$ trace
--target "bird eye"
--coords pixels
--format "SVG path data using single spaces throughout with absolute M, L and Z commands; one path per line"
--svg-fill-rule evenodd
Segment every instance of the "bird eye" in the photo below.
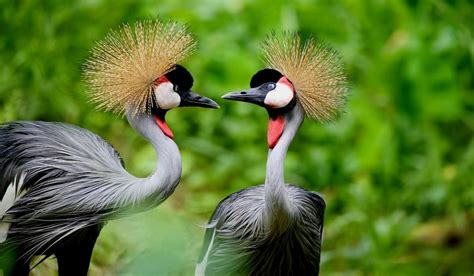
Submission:
M 266 86 L 266 89 L 269 91 L 273 90 L 274 88 L 275 90 L 276 84 L 272 82 L 270 84 L 269 82 Z
M 174 84 L 176 85 L 173 85 L 173 90 L 176 92 L 178 92 L 178 85 Z

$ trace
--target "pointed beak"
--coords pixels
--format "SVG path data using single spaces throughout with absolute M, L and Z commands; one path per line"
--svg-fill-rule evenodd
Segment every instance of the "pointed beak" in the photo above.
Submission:
M 222 96 L 223 99 L 246 102 L 256 104 L 260 106 L 264 106 L 264 101 L 266 96 L 268 92 L 264 90 L 259 87 L 254 87 L 256 88 L 251 88 L 247 90 L 243 90 L 239 92 L 231 92 L 226 94 Z
M 214 101 L 206 97 L 200 95 L 191 91 L 190 91 L 183 93 L 181 96 L 181 102 L 179 106 L 183 107 L 184 106 L 192 106 L 208 108 L 219 108 L 219 105 Z

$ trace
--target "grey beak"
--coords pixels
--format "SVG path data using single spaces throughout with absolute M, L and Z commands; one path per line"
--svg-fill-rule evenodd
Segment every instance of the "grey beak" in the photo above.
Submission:
M 256 88 L 251 88 L 247 90 L 243 90 L 239 92 L 231 92 L 226 94 L 222 96 L 223 99 L 253 103 L 262 106 L 264 106 L 264 101 L 268 91 L 264 90 L 259 87 L 254 87 Z
M 191 91 L 190 91 L 183 93 L 181 96 L 181 101 L 180 106 L 192 106 L 208 108 L 219 108 L 219 105 L 214 101 L 209 98 L 200 95 Z

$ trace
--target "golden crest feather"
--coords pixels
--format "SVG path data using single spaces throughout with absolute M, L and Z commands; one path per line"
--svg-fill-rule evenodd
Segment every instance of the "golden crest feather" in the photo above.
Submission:
M 152 106 L 154 81 L 168 72 L 174 65 L 179 63 L 195 49 L 196 43 L 186 27 L 173 22 L 164 23 L 158 20 L 146 20 L 135 23 L 132 27 L 126 23 L 118 30 L 112 31 L 92 49 L 92 55 L 86 62 L 84 66 L 84 78 L 89 87 L 92 101 L 98 104 L 98 108 L 123 114 L 126 108 L 134 115 L 138 113 L 146 112 Z
M 284 33 L 281 37 L 272 32 L 262 44 L 264 56 L 264 60 L 267 66 L 278 71 L 287 77 L 293 84 L 295 88 L 297 97 L 308 117 L 320 121 L 330 121 L 342 110 L 345 104 L 345 99 L 347 91 L 347 82 L 342 63 L 340 58 L 336 51 L 332 50 L 328 45 L 310 38 L 302 46 L 300 36 L 296 34 Z

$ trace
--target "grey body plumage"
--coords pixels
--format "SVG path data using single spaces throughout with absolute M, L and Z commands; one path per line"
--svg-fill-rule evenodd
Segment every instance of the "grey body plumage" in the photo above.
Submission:
M 305 190 L 297 186 L 287 185 L 285 189 L 291 202 L 295 205 L 294 218 L 283 226 L 274 224 L 269 227 L 264 227 L 265 187 L 261 185 L 243 190 L 233 194 L 221 202 L 212 217 L 210 223 L 211 227 L 206 231 L 205 244 L 213 243 L 211 248 L 207 247 L 202 251 L 199 263 L 206 259 L 205 275 L 316 275 L 319 271 L 320 252 L 322 233 L 323 217 L 325 206 L 324 200 L 319 194 Z
M 62 238 L 76 231 L 91 225 L 97 225 L 132 209 L 136 211 L 156 206 L 170 195 L 178 183 L 181 171 L 181 163 L 177 146 L 158 129 L 150 124 L 153 133 L 143 135 L 154 136 L 157 153 L 161 157 L 156 172 L 147 178 L 137 178 L 129 174 L 125 169 L 118 154 L 110 144 L 88 130 L 62 123 L 34 122 L 14 122 L 0 126 L 0 196 L 2 200 L 10 183 L 17 183 L 16 179 L 23 175 L 21 186 L 15 188 L 17 194 L 25 193 L 16 199 L 14 203 L 3 216 L 0 223 L 8 223 L 12 225 L 7 234 L 16 245 L 29 249 L 22 254 L 29 259 L 32 255 L 40 254 Z M 144 117 L 141 122 L 143 131 L 148 131 L 145 126 L 147 121 Z

